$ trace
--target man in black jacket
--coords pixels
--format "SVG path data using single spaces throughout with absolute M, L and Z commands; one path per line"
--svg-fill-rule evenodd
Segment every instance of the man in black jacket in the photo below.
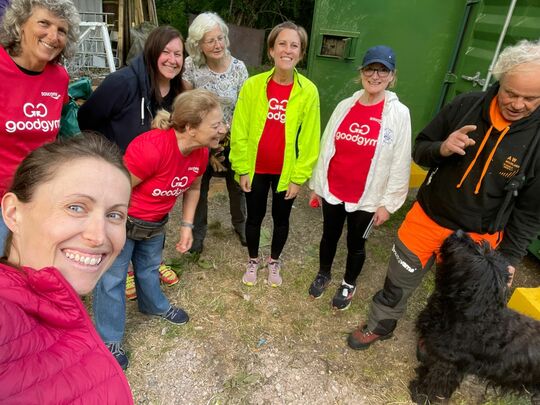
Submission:
M 440 247 L 445 238 L 457 229 L 466 230 L 476 241 L 485 240 L 500 251 L 508 260 L 510 274 L 516 271 L 514 267 L 525 254 L 527 245 L 540 231 L 540 141 L 540 68 L 540 42 L 522 41 L 516 45 L 508 47 L 501 53 L 494 68 L 494 77 L 499 80 L 488 91 L 459 95 L 436 116 L 416 138 L 413 153 L 414 162 L 429 168 L 429 172 L 418 192 L 417 199 L 401 226 L 394 245 L 383 289 L 374 295 L 368 322 L 349 334 L 348 343 L 352 349 L 367 349 L 374 341 L 390 338 L 406 307 L 406 302 L 436 259 Z

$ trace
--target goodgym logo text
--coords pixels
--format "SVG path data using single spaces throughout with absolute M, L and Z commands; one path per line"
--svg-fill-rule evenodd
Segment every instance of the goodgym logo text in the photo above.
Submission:
M 49 132 L 59 128 L 60 119 L 50 120 L 44 119 L 47 117 L 48 113 L 47 107 L 42 103 L 35 104 L 31 103 L 25 103 L 22 109 L 23 115 L 28 118 L 27 120 L 13 121 L 15 120 L 6 121 L 5 128 L 7 133 L 13 133 L 17 131 L 29 131 L 33 130 L 36 131 Z

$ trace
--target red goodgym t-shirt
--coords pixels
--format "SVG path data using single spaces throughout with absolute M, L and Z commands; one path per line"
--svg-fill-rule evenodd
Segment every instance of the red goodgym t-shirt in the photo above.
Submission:
M 159 222 L 171 211 L 178 197 L 186 191 L 197 177 L 203 174 L 208 163 L 208 148 L 204 147 L 193 150 L 188 156 L 184 156 L 179 150 L 175 133 L 173 129 L 165 130 L 156 129 L 144 133 L 138 136 L 129 144 L 124 157 L 124 161 L 129 171 L 143 181 L 133 188 L 128 213 L 129 215 L 139 219 L 151 222 Z
M 382 113 L 384 105 L 384 100 L 368 107 L 357 102 L 343 119 L 334 136 L 335 148 L 335 153 L 330 162 L 328 172 L 329 191 L 337 198 L 344 202 L 357 203 L 363 194 L 367 178 L 376 147 L 381 126 Z
M 67 93 L 69 78 L 67 71 L 63 66 L 53 63 L 48 63 L 42 73 L 34 75 L 23 73 L 4 49 L 0 46 L 0 200 L 11 184 L 13 176 L 18 166 L 29 153 L 46 143 L 55 140 L 59 130 L 61 113 L 64 104 L 68 102 L 68 97 Z
M 255 173 L 264 174 L 281 174 L 283 164 L 285 147 L 285 116 L 286 108 L 293 84 L 287 85 L 283 85 L 279 84 L 273 80 L 270 80 L 267 87 L 268 107 L 267 120 L 258 145 Z

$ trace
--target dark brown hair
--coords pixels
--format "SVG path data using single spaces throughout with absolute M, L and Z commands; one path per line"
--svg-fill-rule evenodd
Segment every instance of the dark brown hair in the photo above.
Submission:
M 24 203 L 31 202 L 38 187 L 54 178 L 59 168 L 77 159 L 94 158 L 106 162 L 119 169 L 130 180 L 130 175 L 123 163 L 121 152 L 117 146 L 98 133 L 85 131 L 79 135 L 69 138 L 59 139 L 32 151 L 21 163 L 15 173 L 11 186 L 7 191 L 16 195 L 19 200 Z M 4 255 L 7 257 L 11 247 L 11 231 L 5 243 Z
M 179 38 L 184 49 L 184 41 L 182 36 L 178 30 L 170 26 L 160 26 L 152 31 L 146 40 L 143 52 L 143 56 L 150 81 L 151 91 L 157 103 L 160 104 L 162 99 L 158 84 L 159 71 L 157 64 L 158 59 L 168 43 L 175 38 Z M 170 81 L 170 90 L 174 92 L 174 97 L 183 91 L 183 86 L 181 78 L 183 71 L 183 65 L 180 73 Z

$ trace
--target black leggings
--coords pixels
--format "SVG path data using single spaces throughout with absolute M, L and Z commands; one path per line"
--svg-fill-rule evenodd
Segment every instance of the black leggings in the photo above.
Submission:
M 356 280 L 362 269 L 365 259 L 365 243 L 369 233 L 371 230 L 374 213 L 362 211 L 347 212 L 343 203 L 336 205 L 330 204 L 323 199 L 323 233 L 320 245 L 320 272 L 329 275 L 331 274 L 331 268 L 336 252 L 338 242 L 342 232 L 345 220 L 347 220 L 347 260 L 344 280 L 347 284 L 356 285 Z
M 273 232 L 271 246 L 271 258 L 277 260 L 282 252 L 288 236 L 289 228 L 289 219 L 294 199 L 285 200 L 286 191 L 280 192 L 276 192 L 277 185 L 279 180 L 280 175 L 262 174 L 255 174 L 251 184 L 251 192 L 245 193 L 247 206 L 246 235 L 248 250 L 250 258 L 258 258 L 261 226 L 266 213 L 268 193 L 270 188 L 272 191 L 272 208 Z

